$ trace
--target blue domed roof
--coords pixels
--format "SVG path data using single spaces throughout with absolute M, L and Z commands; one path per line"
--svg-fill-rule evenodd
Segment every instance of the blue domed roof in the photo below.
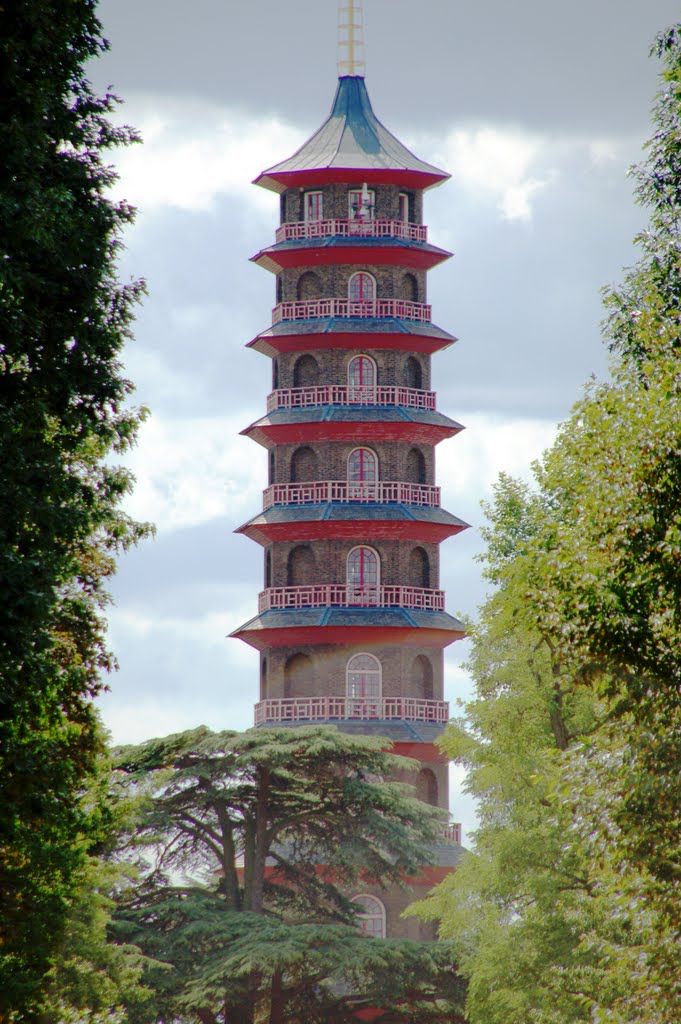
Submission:
M 262 172 L 254 183 L 279 192 L 292 185 L 302 183 L 310 184 L 347 180 L 347 171 L 358 171 L 367 182 L 398 183 L 426 188 L 447 179 L 449 174 L 419 159 L 382 125 L 373 112 L 364 79 L 358 76 L 340 77 L 331 113 L 316 133 L 288 159 Z

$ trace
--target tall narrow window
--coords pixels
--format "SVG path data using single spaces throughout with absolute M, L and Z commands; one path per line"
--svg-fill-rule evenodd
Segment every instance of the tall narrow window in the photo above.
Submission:
M 409 198 L 407 193 L 399 193 L 398 202 L 398 219 L 403 223 L 408 223 L 409 219 Z
M 304 218 L 306 222 L 312 222 L 321 220 L 323 216 L 323 194 L 319 191 L 306 192 L 304 198 Z
M 374 219 L 375 199 L 375 191 L 364 188 L 360 190 L 350 190 L 348 198 L 348 216 L 350 220 L 356 220 L 365 221 Z
M 350 453 L 348 460 L 347 472 L 348 486 L 348 500 L 375 500 L 378 477 L 378 461 L 376 455 L 371 449 L 359 448 Z
M 421 389 L 423 377 L 421 365 L 415 357 L 409 356 L 405 361 L 403 371 L 403 379 L 406 387 Z
M 378 699 L 381 695 L 381 665 L 377 658 L 368 654 L 358 654 L 353 656 L 348 660 L 346 668 L 346 697 L 354 699 Z
M 369 274 L 365 272 L 354 273 L 349 281 L 348 290 L 348 297 L 351 302 L 372 302 L 375 298 L 375 282 L 373 277 Z
M 358 925 L 362 932 L 371 938 L 385 938 L 386 933 L 385 908 L 381 901 L 372 895 L 359 895 L 352 898 L 352 902 L 359 905 L 360 909 L 357 915 Z
M 358 546 L 350 552 L 347 559 L 346 580 L 349 588 L 353 590 L 368 591 L 367 598 L 370 598 L 372 592 L 377 590 L 379 579 L 379 559 L 377 553 L 371 548 L 364 546 Z
M 348 386 L 362 388 L 366 387 L 374 387 L 376 383 L 376 367 L 374 362 L 370 357 L 363 355 L 352 358 L 348 366 Z

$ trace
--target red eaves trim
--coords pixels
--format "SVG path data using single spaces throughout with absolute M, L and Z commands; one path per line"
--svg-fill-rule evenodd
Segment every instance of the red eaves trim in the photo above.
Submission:
M 306 334 L 270 335 L 265 332 L 248 342 L 246 346 L 272 358 L 280 354 L 298 352 L 315 351 L 323 348 L 389 350 L 433 354 L 448 347 L 456 342 L 457 338 L 446 339 L 421 335 L 405 334 L 376 334 L 368 332 L 347 333 L 333 332 L 314 334 Z
M 458 525 L 430 523 L 418 520 L 365 520 L 358 518 L 351 520 L 335 520 L 297 521 L 272 523 L 246 524 L 235 531 L 264 546 L 276 541 L 297 541 L 327 539 L 353 539 L 359 536 L 368 540 L 409 540 L 439 543 L 467 528 L 467 524 Z
M 262 650 L 268 647 L 281 647 L 312 644 L 399 644 L 410 647 L 424 646 L 435 649 L 442 649 L 465 636 L 464 631 L 433 629 L 425 627 L 345 626 L 303 626 L 297 626 L 238 629 L 229 635 L 245 642 L 257 650 Z
M 443 754 L 437 746 L 431 743 L 405 742 L 395 742 L 392 748 L 392 753 L 424 762 L 446 764 L 450 760 L 447 756 Z
M 463 427 L 418 423 L 411 421 L 330 421 L 303 422 L 283 424 L 253 424 L 240 432 L 268 449 L 278 444 L 335 440 L 358 442 L 366 442 L 368 437 L 372 442 L 391 441 L 407 441 L 417 444 L 436 444 L 458 433 Z
M 357 264 L 388 265 L 428 270 L 450 258 L 451 254 L 444 251 L 422 250 L 396 244 L 389 248 L 385 246 L 378 247 L 358 246 L 349 247 L 331 246 L 288 248 L 280 251 L 275 248 L 265 249 L 251 257 L 251 261 L 276 274 L 277 268 L 286 269 L 293 267 Z
M 400 185 L 412 188 L 428 189 L 448 179 L 451 175 L 444 173 L 438 174 L 402 168 L 358 168 L 327 167 L 276 172 L 262 172 L 252 183 L 276 192 L 299 185 L 311 186 L 340 183 L 361 187 L 363 183 L 371 184 Z

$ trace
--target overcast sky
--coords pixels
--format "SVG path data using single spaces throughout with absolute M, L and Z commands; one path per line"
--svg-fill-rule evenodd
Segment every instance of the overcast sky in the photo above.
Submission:
M 336 0 L 184 0 L 103 0 L 99 11 L 112 51 L 89 68 L 98 89 L 111 85 L 124 102 L 122 119 L 140 129 L 145 143 L 118 154 L 119 193 L 140 208 L 137 223 L 129 232 L 120 276 L 146 278 L 149 289 L 126 360 L 126 370 L 151 413 L 130 463 L 139 480 L 128 510 L 157 524 L 157 537 L 121 560 L 110 617 L 111 641 L 121 666 L 100 706 L 115 741 L 126 743 L 204 723 L 214 728 L 248 728 L 258 693 L 257 653 L 225 634 L 254 614 L 262 577 L 262 548 L 231 531 L 260 509 L 266 474 L 265 451 L 238 432 L 263 413 L 270 380 L 270 361 L 243 346 L 270 323 L 275 279 L 248 259 L 272 240 L 278 217 L 278 197 L 250 184 L 260 170 L 290 155 L 328 115 L 336 84 Z M 434 321 L 461 340 L 432 361 L 439 409 L 466 425 L 466 431 L 437 449 L 444 506 L 474 526 L 442 547 L 442 581 L 451 613 L 473 614 L 483 595 L 478 566 L 480 506 L 500 470 L 525 476 L 591 375 L 608 372 L 599 332 L 601 287 L 615 282 L 634 255 L 630 242 L 645 217 L 633 204 L 627 167 L 641 158 L 658 71 L 647 52 L 656 34 L 679 17 L 674 0 L 477 0 L 365 0 L 366 80 L 377 117 L 423 159 L 450 170 L 453 180 L 427 194 L 425 218 L 432 241 L 457 254 L 428 276 Z M 453 704 L 467 692 L 464 641 L 448 649 L 445 695 Z M 470 825 L 470 802 L 453 793 L 454 815 Z

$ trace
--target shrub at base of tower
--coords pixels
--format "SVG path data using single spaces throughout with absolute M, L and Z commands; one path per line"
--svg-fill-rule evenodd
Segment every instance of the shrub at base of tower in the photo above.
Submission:
M 104 49 L 93 0 L 14 0 L 1 9 L 0 118 L 2 165 L 0 172 L 0 635 L 0 1015 L 33 1012 L 46 973 L 54 961 L 88 846 L 96 841 L 100 813 L 83 799 L 101 743 L 92 701 L 113 661 L 105 636 L 106 583 L 115 570 L 115 555 L 146 532 L 120 512 L 120 503 L 132 483 L 128 474 L 111 461 L 133 443 L 141 415 L 126 406 L 132 386 L 121 374 L 120 357 L 141 285 L 119 286 L 115 273 L 121 232 L 132 217 L 130 208 L 107 198 L 114 175 L 107 163 L 110 148 L 132 141 L 131 131 L 110 124 L 113 96 L 95 97 L 84 73 L 84 64 Z
M 363 884 L 402 884 L 424 864 L 424 847 L 436 840 L 442 825 L 440 812 L 416 799 L 408 786 L 378 780 L 404 768 L 405 760 L 385 751 L 386 741 L 349 736 L 327 726 L 298 729 L 259 729 L 239 734 L 201 729 L 117 750 L 118 773 L 127 792 L 140 802 L 136 825 L 122 841 L 127 856 L 139 859 L 140 883 L 121 901 L 113 923 L 116 940 L 137 945 L 149 961 L 144 981 L 156 994 L 147 1012 L 130 1013 L 130 1021 L 195 1020 L 205 1024 L 350 1022 L 361 1009 L 382 1007 L 371 1018 L 386 1021 L 417 1013 L 419 1021 L 456 1019 L 462 1004 L 462 985 L 452 968 L 451 950 L 443 944 L 369 938 L 357 927 L 356 908 L 348 896 Z

